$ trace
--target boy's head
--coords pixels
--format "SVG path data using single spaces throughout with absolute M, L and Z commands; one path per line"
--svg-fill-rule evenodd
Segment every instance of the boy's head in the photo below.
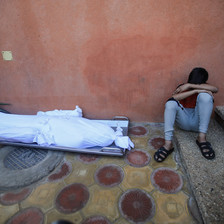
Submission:
M 199 84 L 206 83 L 206 82 L 208 79 L 208 72 L 203 68 L 197 67 L 199 68 L 194 68 L 189 75 L 188 82 L 188 83 L 195 84 Z

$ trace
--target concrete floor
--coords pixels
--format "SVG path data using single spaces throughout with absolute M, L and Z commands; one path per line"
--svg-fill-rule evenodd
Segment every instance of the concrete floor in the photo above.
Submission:
M 129 134 L 135 145 L 135 149 L 129 152 L 123 157 L 109 157 L 71 153 L 65 153 L 63 161 L 57 167 L 54 171 L 40 181 L 24 188 L 13 191 L 8 191 L 0 193 L 0 223 L 27 224 L 38 224 L 40 223 L 49 224 L 56 220 L 67 220 L 73 223 L 101 223 L 99 224 L 108 223 L 121 224 L 136 223 L 163 224 L 168 223 L 185 224 L 196 224 L 195 208 L 192 202 L 193 198 L 185 175 L 181 167 L 178 162 L 178 156 L 176 151 L 162 163 L 155 162 L 153 158 L 154 152 L 164 143 L 163 134 L 163 125 L 155 123 L 130 123 Z

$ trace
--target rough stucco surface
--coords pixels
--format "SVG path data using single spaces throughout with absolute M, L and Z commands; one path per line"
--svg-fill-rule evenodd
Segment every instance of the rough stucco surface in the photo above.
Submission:
M 175 134 L 175 146 L 179 151 L 181 159 L 181 163 L 185 169 L 187 174 L 190 185 L 196 200 L 202 216 L 203 220 L 205 224 L 220 224 L 224 223 L 224 202 L 223 204 L 224 198 L 224 165 L 223 167 L 224 159 L 223 150 L 224 140 L 223 138 L 224 132 L 223 128 L 214 120 L 212 120 L 208 131 L 207 139 L 211 143 L 216 155 L 215 160 L 208 160 L 203 157 L 198 147 L 195 142 L 196 137 L 197 139 L 197 134 L 192 132 L 187 132 L 180 129 L 176 129 Z
M 205 67 L 210 74 L 210 83 L 218 86 L 220 91 L 215 98 L 216 105 L 221 105 L 223 101 L 224 89 L 222 83 L 224 79 L 223 73 L 224 69 L 223 59 L 224 53 L 224 1 L 201 0 L 197 1 L 161 0 L 80 0 L 54 1 L 17 0 L 15 1 L 2 1 L 0 8 L 1 25 L 0 30 L 0 45 L 1 51 L 7 50 L 12 51 L 14 61 L 6 61 L 0 60 L 0 102 L 7 102 L 13 104 L 6 108 L 14 113 L 27 114 L 33 114 L 40 110 L 65 109 L 74 109 L 76 104 L 83 108 L 85 116 L 91 118 L 110 118 L 116 115 L 125 115 L 135 121 L 149 121 L 158 122 L 163 121 L 163 115 L 164 103 L 178 83 L 185 82 L 189 73 L 193 67 L 200 66 Z

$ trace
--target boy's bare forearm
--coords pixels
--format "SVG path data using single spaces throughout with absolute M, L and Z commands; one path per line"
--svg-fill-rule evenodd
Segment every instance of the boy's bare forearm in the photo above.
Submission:
M 218 88 L 214 86 L 207 84 L 189 84 L 189 88 L 191 89 L 195 89 L 204 90 L 211 91 L 213 93 L 217 93 L 218 92 Z
M 172 95 L 172 96 L 175 100 L 179 100 L 178 101 L 186 98 L 197 93 L 197 90 L 191 90 L 189 91 L 183 92 L 175 94 Z
M 212 91 L 207 90 L 203 89 L 192 89 L 194 90 L 190 90 L 188 91 L 175 94 L 172 95 L 173 98 L 179 101 L 180 100 L 182 100 L 190 96 L 199 93 L 197 94 L 202 93 L 207 93 L 211 95 L 213 98 L 213 94 Z

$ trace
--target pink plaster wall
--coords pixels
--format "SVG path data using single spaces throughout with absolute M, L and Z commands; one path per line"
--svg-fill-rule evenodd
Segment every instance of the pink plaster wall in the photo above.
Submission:
M 0 51 L 8 50 L 13 52 L 13 61 L 4 61 L 0 58 L 0 102 L 8 102 L 13 105 L 4 107 L 14 113 L 25 114 L 33 114 L 40 110 L 65 109 L 74 109 L 77 104 L 83 109 L 85 116 L 89 118 L 110 118 L 116 115 L 126 115 L 133 121 L 144 121 L 159 122 L 163 121 L 163 115 L 164 103 L 178 83 L 185 82 L 189 73 L 193 67 L 200 66 L 205 67 L 210 74 L 210 83 L 218 86 L 220 91 L 215 97 L 216 105 L 224 105 L 223 97 L 224 91 L 224 62 L 224 0 L 190 0 L 186 1 L 174 0 L 67 0 L 47 0 L 43 1 L 29 0 L 10 0 L 1 2 L 0 11 Z

